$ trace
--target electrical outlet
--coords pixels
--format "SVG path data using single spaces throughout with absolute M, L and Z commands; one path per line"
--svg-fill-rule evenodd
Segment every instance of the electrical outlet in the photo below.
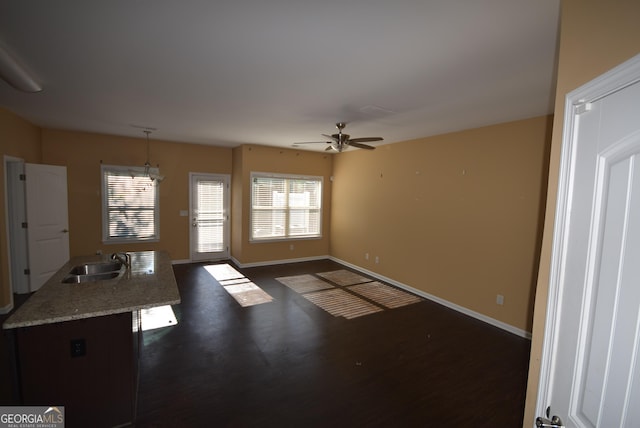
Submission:
M 289 248 L 292 252 L 294 249 L 294 244 L 290 244 Z
M 379 256 L 376 256 L 375 259 L 375 263 L 378 264 L 379 262 Z
M 499 294 L 498 294 L 496 299 L 496 303 L 499 305 L 503 305 L 504 303 L 504 296 Z
M 85 339 L 75 339 L 70 341 L 70 353 L 72 358 L 79 357 L 86 355 L 86 344 Z
M 369 253 L 365 253 L 365 254 L 364 256 L 365 260 L 369 260 Z

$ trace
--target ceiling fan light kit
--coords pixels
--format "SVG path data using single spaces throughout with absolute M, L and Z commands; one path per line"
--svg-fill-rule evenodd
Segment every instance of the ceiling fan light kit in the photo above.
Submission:
M 341 152 L 350 146 L 367 150 L 373 150 L 376 148 L 374 147 L 363 143 L 367 142 L 382 141 L 383 137 L 372 137 L 350 138 L 350 135 L 342 132 L 342 131 L 346 126 L 346 122 L 339 122 L 335 124 L 338 131 L 338 133 L 330 135 L 324 134 L 320 134 L 332 141 L 316 142 L 301 142 L 292 144 L 294 147 L 305 144 L 331 144 L 325 151 L 329 151 L 334 150 L 338 152 Z

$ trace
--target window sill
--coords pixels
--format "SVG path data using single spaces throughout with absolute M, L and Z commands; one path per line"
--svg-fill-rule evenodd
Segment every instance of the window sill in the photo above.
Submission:
M 152 243 L 156 243 L 160 242 L 160 238 L 154 238 L 152 239 L 118 239 L 102 240 L 102 244 L 106 245 L 117 244 L 137 244 Z
M 265 243 L 288 242 L 294 241 L 315 240 L 319 240 L 323 238 L 322 236 L 312 236 L 308 237 L 292 237 L 274 238 L 254 239 L 250 238 L 249 241 L 251 243 Z

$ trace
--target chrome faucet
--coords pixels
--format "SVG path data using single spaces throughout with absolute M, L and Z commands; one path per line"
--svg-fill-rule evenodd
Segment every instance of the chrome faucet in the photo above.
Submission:
M 131 256 L 129 253 L 125 252 L 121 253 L 116 252 L 110 255 L 112 260 L 117 260 L 123 264 L 128 268 L 132 267 L 131 266 Z

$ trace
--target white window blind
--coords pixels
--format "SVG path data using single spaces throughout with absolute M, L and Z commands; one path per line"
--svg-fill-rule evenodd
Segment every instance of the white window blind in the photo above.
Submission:
M 259 173 L 252 173 L 252 181 L 251 240 L 264 240 L 321 237 L 322 212 L 322 177 L 284 176 Z
M 159 188 L 157 182 L 145 175 L 144 167 L 126 167 L 102 165 L 103 212 L 103 242 L 132 241 L 153 241 L 159 239 L 158 227 L 159 211 Z M 151 168 L 152 173 L 158 173 Z

